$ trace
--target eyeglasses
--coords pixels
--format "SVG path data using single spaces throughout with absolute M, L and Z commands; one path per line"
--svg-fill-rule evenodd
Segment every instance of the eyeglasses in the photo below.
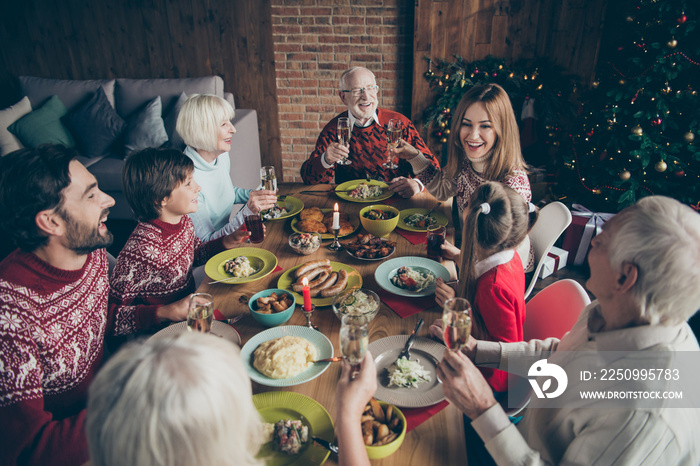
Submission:
M 370 95 L 372 95 L 377 94 L 379 87 L 378 85 L 374 85 L 372 86 L 368 86 L 364 88 L 356 88 L 349 90 L 341 90 L 341 92 L 350 93 L 355 97 L 360 97 L 363 91 Z

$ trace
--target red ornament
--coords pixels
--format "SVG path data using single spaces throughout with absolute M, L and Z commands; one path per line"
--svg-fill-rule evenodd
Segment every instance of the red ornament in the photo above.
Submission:
M 679 170 L 672 173 L 676 176 L 676 177 L 681 178 L 685 176 L 685 172 L 683 170 Z
M 657 119 L 653 119 L 651 122 L 652 125 L 657 126 L 661 125 L 662 121 L 662 119 L 660 118 L 655 118 Z
M 684 24 L 687 20 L 687 16 L 685 15 L 681 15 L 677 20 L 678 24 Z

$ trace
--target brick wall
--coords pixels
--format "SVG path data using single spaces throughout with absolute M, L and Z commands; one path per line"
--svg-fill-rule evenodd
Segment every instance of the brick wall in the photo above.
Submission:
M 313 149 L 318 135 L 327 122 L 345 108 L 337 95 L 339 75 L 350 66 L 364 66 L 375 72 L 380 90 L 379 103 L 381 107 L 396 110 L 410 117 L 413 57 L 412 59 L 414 2 L 401 0 L 272 0 L 272 29 L 273 33 L 284 181 L 300 182 L 300 168 Z

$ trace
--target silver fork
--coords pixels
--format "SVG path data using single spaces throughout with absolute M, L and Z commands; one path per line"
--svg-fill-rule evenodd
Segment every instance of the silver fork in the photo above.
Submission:
M 397 361 L 403 357 L 410 361 L 410 350 L 414 342 L 418 332 L 422 326 L 424 322 L 422 318 L 418 320 L 412 333 L 409 337 L 403 350 L 398 356 Z

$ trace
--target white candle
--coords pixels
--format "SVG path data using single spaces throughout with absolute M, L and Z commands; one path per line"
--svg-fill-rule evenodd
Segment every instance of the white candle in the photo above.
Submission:
M 340 229 L 339 218 L 338 204 L 336 203 L 334 207 L 333 219 L 332 224 L 332 229 Z

